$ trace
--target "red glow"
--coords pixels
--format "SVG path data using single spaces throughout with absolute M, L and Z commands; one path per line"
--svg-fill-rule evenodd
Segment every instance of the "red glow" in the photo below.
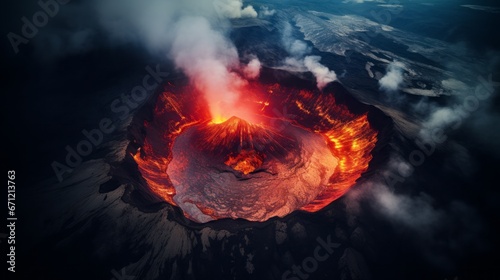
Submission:
M 229 168 L 246 176 L 252 175 L 270 160 L 270 154 L 296 149 L 301 145 L 289 139 L 290 135 L 282 134 L 284 121 L 314 134 L 322 136 L 331 155 L 323 155 L 318 158 L 325 163 L 330 162 L 332 154 L 337 162 L 333 173 L 326 182 L 315 189 L 316 196 L 306 200 L 296 208 L 276 212 L 278 216 L 283 216 L 295 210 L 315 212 L 323 208 L 347 192 L 367 169 L 372 157 L 371 153 L 377 141 L 377 132 L 371 128 L 366 114 L 357 115 L 350 112 L 346 106 L 336 103 L 334 95 L 283 87 L 278 84 L 264 85 L 254 83 L 241 87 L 242 93 L 238 105 L 225 114 L 213 115 L 213 110 L 207 109 L 206 100 L 199 101 L 191 88 L 175 88 L 169 85 L 159 97 L 155 109 L 152 123 L 146 123 L 146 136 L 143 147 L 133 156 L 151 191 L 172 205 L 176 205 L 174 198 L 177 190 L 172 183 L 167 171 L 172 160 L 172 147 L 176 138 L 190 127 L 197 126 L 196 143 L 195 148 L 200 150 L 221 153 L 221 161 Z M 203 214 L 215 219 L 228 217 L 237 218 L 233 215 L 221 215 L 215 206 L 208 206 L 198 201 L 191 201 Z M 189 160 L 184 159 L 175 163 L 177 169 L 188 168 Z M 242 217 L 251 220 L 263 220 L 266 215 Z

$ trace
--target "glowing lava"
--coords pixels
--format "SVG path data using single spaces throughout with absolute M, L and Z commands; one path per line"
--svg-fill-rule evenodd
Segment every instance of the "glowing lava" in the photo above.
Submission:
M 253 83 L 245 87 L 246 94 L 240 102 L 250 105 L 244 115 L 250 118 L 236 117 L 213 119 L 208 112 L 204 103 L 194 98 L 193 89 L 188 87 L 177 88 L 169 85 L 159 97 L 154 112 L 153 121 L 145 123 L 146 137 L 141 149 L 133 156 L 151 191 L 169 203 L 180 207 L 188 218 L 200 223 L 223 218 L 241 218 L 253 221 L 264 221 L 275 216 L 284 216 L 296 210 L 312 212 L 320 210 L 345 193 L 367 169 L 372 157 L 371 153 L 377 141 L 377 132 L 371 128 L 366 114 L 354 114 L 344 105 L 337 103 L 332 93 L 327 93 L 283 87 L 278 84 L 264 85 Z
M 246 175 L 254 171 L 262 165 L 264 157 L 254 150 L 249 151 L 244 150 L 234 155 L 229 155 L 227 160 L 223 163 L 237 171 L 239 171 Z

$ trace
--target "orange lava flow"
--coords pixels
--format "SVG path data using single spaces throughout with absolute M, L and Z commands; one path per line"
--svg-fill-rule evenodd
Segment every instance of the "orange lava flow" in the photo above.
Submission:
M 346 193 L 368 168 L 377 139 L 378 132 L 370 126 L 367 113 L 356 114 L 351 112 L 347 106 L 337 102 L 333 93 L 324 93 L 314 90 L 304 90 L 281 86 L 280 84 L 264 85 L 254 82 L 245 86 L 245 93 L 239 102 L 245 102 L 258 120 L 259 116 L 265 117 L 274 126 L 273 131 L 279 131 L 282 122 L 272 120 L 285 120 L 294 125 L 323 136 L 326 144 L 338 163 L 327 185 L 322 186 L 321 192 L 312 200 L 296 209 L 311 212 L 320 210 Z M 243 143 L 252 143 L 254 134 L 250 133 L 243 134 L 235 124 L 220 126 L 217 120 L 212 119 L 203 101 L 195 97 L 199 95 L 193 87 L 177 87 L 167 84 L 156 102 L 152 120 L 144 123 L 145 135 L 144 143 L 140 143 L 142 147 L 132 155 L 142 176 L 153 193 L 172 205 L 176 205 L 174 199 L 176 191 L 167 173 L 168 166 L 172 159 L 172 146 L 175 140 L 186 128 L 200 124 L 206 124 L 208 133 L 214 133 L 203 138 L 204 144 L 216 149 L 218 145 L 227 147 L 234 138 Z M 250 174 L 263 165 L 266 160 L 266 155 L 255 151 L 246 145 L 241 151 L 224 154 L 224 164 L 245 175 Z M 203 209 L 204 205 L 197 205 L 204 213 L 218 219 L 213 209 Z M 238 133 L 249 137 L 226 137 Z M 260 137 L 276 138 L 280 136 L 271 134 Z M 273 144 L 278 145 L 284 141 L 276 140 Z M 252 123 L 247 130 L 260 123 Z
M 314 126 L 314 131 L 325 136 L 328 141 L 329 146 L 334 156 L 338 158 L 338 165 L 336 171 L 330 179 L 330 183 L 321 194 L 317 196 L 315 200 L 301 208 L 302 211 L 315 212 L 323 208 L 346 193 L 355 183 L 367 169 L 372 158 L 371 152 L 375 147 L 377 140 L 377 132 L 371 128 L 366 113 L 358 116 L 351 113 L 343 106 L 335 104 L 334 98 L 326 98 L 329 100 L 318 100 L 318 105 L 314 106 L 305 106 L 299 103 L 301 110 L 311 115 L 316 115 L 322 119 Z M 336 118 L 331 116 L 341 116 L 341 118 Z
M 253 150 L 251 151 L 244 150 L 236 155 L 230 155 L 224 163 L 229 166 L 236 170 L 241 172 L 246 175 L 254 172 L 257 168 L 261 166 L 263 162 L 263 157 Z

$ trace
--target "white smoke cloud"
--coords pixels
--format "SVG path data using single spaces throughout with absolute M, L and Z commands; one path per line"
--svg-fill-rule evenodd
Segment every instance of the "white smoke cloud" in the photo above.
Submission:
M 305 56 L 313 50 L 303 41 L 293 38 L 293 28 L 288 22 L 284 24 L 282 38 L 282 43 L 285 49 L 291 56 L 286 58 L 284 61 L 284 69 L 299 72 L 309 71 L 316 77 L 317 87 L 321 90 L 329 83 L 337 80 L 337 76 L 336 73 L 320 63 L 321 57 L 317 56 Z
M 304 42 L 300 40 L 295 39 L 292 34 L 293 33 L 293 29 L 290 23 L 286 22 L 287 23 L 284 23 L 282 39 L 282 43 L 287 52 L 291 55 L 296 58 L 301 58 L 310 53 L 311 52 L 311 48 Z
M 454 126 L 459 125 L 466 116 L 465 112 L 459 108 L 455 107 L 444 107 L 440 108 L 434 108 L 430 110 L 427 120 L 423 123 L 421 129 L 419 133 L 419 137 L 425 141 L 433 143 L 440 138 L 442 138 L 443 133 L 449 128 Z
M 241 17 L 251 17 L 255 18 L 258 15 L 254 8 L 252 6 L 248 6 L 243 9 L 242 9 L 241 13 Z
M 243 0 L 217 0 L 214 2 L 214 6 L 216 9 L 218 14 L 231 19 L 240 18 L 254 18 L 258 15 L 253 6 L 249 5 L 243 8 Z
M 142 47 L 149 51 L 154 55 L 163 56 L 167 51 L 173 39 L 171 29 L 179 19 L 185 16 L 198 16 L 206 18 L 213 27 L 216 22 L 219 31 L 226 35 L 229 25 L 223 22 L 231 18 L 256 17 L 257 13 L 251 5 L 244 6 L 242 0 L 217 0 L 213 1 L 199 0 L 185 0 L 181 1 L 161 0 L 151 0 L 144 2 L 133 0 L 89 0 L 82 2 L 71 2 L 58 12 L 58 20 L 67 24 L 51 25 L 46 26 L 43 33 L 33 39 L 34 44 L 40 51 L 44 58 L 48 56 L 59 56 L 71 53 L 86 51 L 96 48 L 129 44 Z
M 480 216 L 472 207 L 461 201 L 452 199 L 444 203 L 439 203 L 428 193 L 422 192 L 414 194 L 400 192 L 385 179 L 374 178 L 358 188 L 349 192 L 347 196 L 347 209 L 350 216 L 358 216 L 363 211 L 369 211 L 389 221 L 397 232 L 411 232 L 411 242 L 415 244 L 423 256 L 432 263 L 446 266 L 451 265 L 453 256 L 467 251 L 472 247 L 483 246 L 481 241 L 483 226 Z M 399 173 L 404 180 L 411 181 L 410 177 L 414 169 L 409 163 L 397 156 L 393 155 L 385 170 L 379 170 L 383 173 Z M 361 207 L 361 205 L 370 206 L 367 208 Z M 448 236 L 443 239 L 439 236 Z
M 393 92 L 398 90 L 402 84 L 404 80 L 403 77 L 404 64 L 400 63 L 401 62 L 394 61 L 388 65 L 386 75 L 382 77 L 379 81 L 379 83 L 380 89 L 386 92 Z
M 260 9 L 259 15 L 260 15 L 264 17 L 268 17 L 273 16 L 276 12 L 276 10 L 272 9 L 268 9 L 270 8 L 266 6 L 262 6 Z
M 375 199 L 374 201 L 377 207 L 382 214 L 388 217 L 398 224 L 403 224 L 415 230 L 422 231 L 427 231 L 431 228 L 439 224 L 446 217 L 442 210 L 436 209 L 432 206 L 433 200 L 429 195 L 422 193 L 414 197 L 401 194 L 397 194 L 384 185 L 373 187 L 377 189 L 373 194 Z
M 226 36 L 229 26 L 224 20 L 249 17 L 257 17 L 257 13 L 251 5 L 244 6 L 242 0 L 218 0 L 214 1 L 194 0 L 186 0 L 177 2 L 166 0 L 153 0 L 147 4 L 132 0 L 125 0 L 116 5 L 116 1 L 110 0 L 96 1 L 96 5 L 101 23 L 113 39 L 124 42 L 131 41 L 145 46 L 150 51 L 155 54 L 163 55 L 167 54 L 183 72 L 187 75 L 198 90 L 204 94 L 213 116 L 223 114 L 232 114 L 236 110 L 240 87 L 247 82 L 236 73 L 242 72 L 249 77 L 257 77 L 260 69 L 260 62 L 256 60 L 245 66 L 240 65 L 237 49 L 234 45 Z
M 292 57 L 286 57 L 284 61 L 284 66 L 280 68 L 292 72 L 304 72 L 308 71 L 304 64 L 304 63 L 303 59 L 299 59 Z
M 470 125 L 470 123 L 476 123 L 468 129 L 477 133 L 469 134 L 475 138 L 482 138 L 483 133 L 478 130 L 479 123 L 483 126 L 489 123 L 493 123 L 497 119 L 495 110 L 490 108 L 491 104 L 488 100 L 492 97 L 500 83 L 493 81 L 491 76 L 487 77 L 478 76 L 478 80 L 474 83 L 468 85 L 461 81 L 454 79 L 449 79 L 442 81 L 443 86 L 450 90 L 451 94 L 454 98 L 453 103 L 443 106 L 431 105 L 423 106 L 420 104 L 414 108 L 419 113 L 427 116 L 421 127 L 418 137 L 429 143 L 435 143 L 439 144 L 447 138 L 446 134 L 453 130 L 459 129 L 462 125 Z M 485 129 L 483 127 L 482 131 L 486 131 L 490 134 L 497 129 Z M 489 150 L 493 152 L 498 149 L 493 148 L 491 144 Z M 490 137 L 483 137 L 487 139 Z
M 299 57 L 303 56 L 308 53 L 310 53 L 310 49 L 305 42 L 299 40 L 295 40 L 290 44 L 289 49 L 289 53 L 294 56 Z
M 171 54 L 177 66 L 181 68 L 190 78 L 200 92 L 203 92 L 209 104 L 212 115 L 230 114 L 227 116 L 235 115 L 235 104 L 239 98 L 239 88 L 246 82 L 230 69 L 239 67 L 239 59 L 237 51 L 233 44 L 219 32 L 213 29 L 205 18 L 201 17 L 185 17 L 175 24 L 177 25 L 173 28 L 175 37 L 172 45 Z
M 261 63 L 258 58 L 254 58 L 244 67 L 243 72 L 246 78 L 250 79 L 254 79 L 258 77 L 260 75 Z
M 313 73 L 316 78 L 317 84 L 317 86 L 320 90 L 324 88 L 327 84 L 336 80 L 337 80 L 337 76 L 335 72 L 331 70 L 330 70 L 325 66 L 319 63 L 321 57 L 317 56 L 306 56 L 304 59 L 304 64 L 309 71 Z

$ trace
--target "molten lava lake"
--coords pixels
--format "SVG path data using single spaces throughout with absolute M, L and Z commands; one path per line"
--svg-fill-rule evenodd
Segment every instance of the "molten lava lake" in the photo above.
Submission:
M 322 91 L 301 84 L 255 81 L 245 86 L 239 102 L 252 112 L 248 118 L 244 115 L 215 120 L 209 113 L 205 102 L 193 86 L 168 83 L 163 86 L 150 110 L 149 116 L 144 118 L 141 137 L 134 140 L 137 148 L 131 153 L 148 191 L 171 205 L 179 207 L 188 219 L 202 223 L 225 218 L 255 221 L 265 221 L 273 217 L 283 217 L 295 211 L 317 212 L 345 194 L 368 169 L 380 133 L 370 124 L 367 106 L 358 102 L 345 102 L 346 96 L 336 91 L 341 85 L 329 87 Z

